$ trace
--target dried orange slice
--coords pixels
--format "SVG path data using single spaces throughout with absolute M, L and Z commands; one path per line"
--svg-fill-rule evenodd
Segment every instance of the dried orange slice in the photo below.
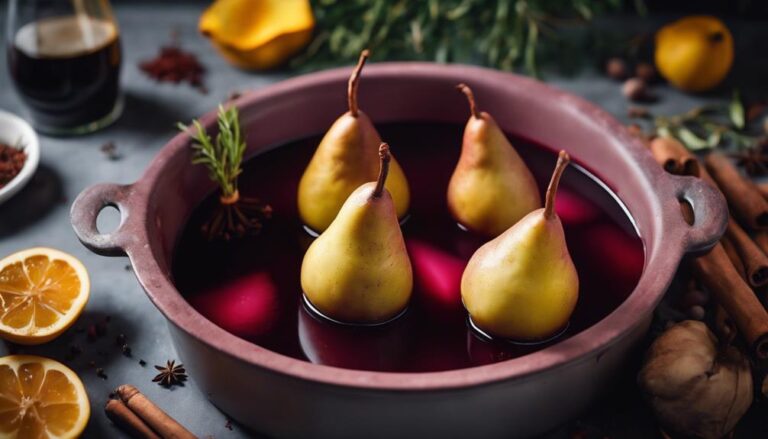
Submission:
M 22 355 L 0 357 L 0 438 L 15 438 L 19 439 L 36 438 L 76 438 L 83 432 L 90 415 L 90 404 L 82 382 L 74 372 L 59 362 L 42 357 Z
M 81 313 L 89 297 L 90 284 L 86 269 L 81 262 L 69 254 L 49 248 L 33 248 L 10 255 L 0 261 L 0 337 L 21 344 L 38 344 L 46 342 L 58 336 L 74 323 Z

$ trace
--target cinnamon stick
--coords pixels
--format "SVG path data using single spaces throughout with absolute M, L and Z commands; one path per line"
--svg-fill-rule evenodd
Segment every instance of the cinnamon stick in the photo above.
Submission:
M 680 174 L 682 170 L 681 159 L 682 158 L 674 149 L 670 148 L 668 142 L 664 142 L 662 138 L 654 138 L 648 145 L 652 154 L 656 160 L 666 172 L 673 174 Z
M 697 158 L 678 141 L 676 139 L 665 137 L 656 137 L 650 141 L 650 149 L 657 161 L 661 164 L 664 169 L 673 174 L 698 176 L 700 167 Z
M 753 287 L 759 287 L 768 284 L 768 257 L 748 234 L 730 217 L 726 233 L 726 235 L 729 239 L 743 266 L 747 281 Z
M 755 184 L 759 192 L 762 194 L 764 198 L 768 199 L 768 183 L 757 183 Z
M 759 231 L 754 234 L 754 240 L 756 244 L 764 253 L 768 254 L 768 231 Z
M 143 421 L 163 439 L 197 439 L 194 435 L 152 402 L 137 389 L 133 386 L 129 385 L 122 385 L 116 389 L 116 393 L 125 405 Z
M 742 260 L 733 244 L 730 239 L 726 236 L 721 238 L 720 242 L 734 267 L 742 277 L 746 280 L 747 278 L 746 271 Z
M 730 261 L 722 245 L 718 242 L 710 252 L 693 260 L 694 273 L 697 277 L 724 309 L 734 322 L 747 343 L 749 349 L 754 358 L 763 361 L 768 360 L 768 314 L 750 287 L 742 278 Z
M 763 229 L 768 227 L 768 203 L 752 182 L 744 178 L 727 157 L 719 153 L 710 153 L 705 160 L 706 167 L 712 177 L 716 181 L 718 186 L 725 196 L 729 204 L 738 218 L 751 229 Z
M 120 400 L 110 399 L 105 406 L 105 411 L 108 418 L 123 429 L 127 433 L 132 437 L 139 439 L 162 439 L 159 436 Z

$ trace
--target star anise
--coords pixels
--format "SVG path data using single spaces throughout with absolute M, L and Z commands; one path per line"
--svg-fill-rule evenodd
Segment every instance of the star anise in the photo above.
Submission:
M 182 364 L 176 365 L 174 360 L 168 360 L 165 366 L 155 365 L 154 368 L 161 372 L 155 376 L 152 381 L 166 387 L 182 384 L 188 377 L 185 372 L 185 369 Z
M 745 149 L 728 155 L 736 160 L 738 165 L 744 168 L 746 173 L 752 176 L 758 176 L 768 174 L 768 155 L 766 151 L 767 144 L 764 140 L 754 147 Z

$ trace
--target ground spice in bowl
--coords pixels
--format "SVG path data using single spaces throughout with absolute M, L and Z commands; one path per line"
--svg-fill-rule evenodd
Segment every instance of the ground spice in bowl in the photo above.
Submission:
M 21 171 L 26 161 L 27 157 L 26 153 L 21 149 L 0 143 L 0 190 L 14 179 Z

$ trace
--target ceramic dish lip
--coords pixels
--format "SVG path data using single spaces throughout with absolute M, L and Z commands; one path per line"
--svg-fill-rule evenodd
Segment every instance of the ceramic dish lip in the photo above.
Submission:
M 40 148 L 38 136 L 30 124 L 18 116 L 6 111 L 0 110 L 0 142 L 10 146 L 22 145 L 27 156 L 24 165 L 18 175 L 0 190 L 0 205 L 12 197 L 17 193 L 27 184 L 34 174 L 39 164 L 40 154 Z
M 114 203 L 129 210 L 135 220 L 123 226 L 122 237 L 99 237 L 89 240 L 84 231 L 77 232 L 82 242 L 101 254 L 128 254 L 140 283 L 151 300 L 171 324 L 202 344 L 253 366 L 283 376 L 324 385 L 380 391 L 411 392 L 448 390 L 487 385 L 502 381 L 526 379 L 537 373 L 588 360 L 598 361 L 603 352 L 626 335 L 642 326 L 662 297 L 685 250 L 711 246 L 724 231 L 726 223 L 724 199 L 692 177 L 672 177 L 657 165 L 646 148 L 610 115 L 583 99 L 528 78 L 478 67 L 410 62 L 372 64 L 366 71 L 366 77 L 455 80 L 459 78 L 481 78 L 488 86 L 503 87 L 515 84 L 569 106 L 574 118 L 586 118 L 614 142 L 624 145 L 619 154 L 640 174 L 646 188 L 661 187 L 671 199 L 662 199 L 661 195 L 650 195 L 652 214 L 647 221 L 656 234 L 653 245 L 657 252 L 649 251 L 647 242 L 643 272 L 634 290 L 625 301 L 599 322 L 567 339 L 529 355 L 492 364 L 448 371 L 412 373 L 382 372 L 347 369 L 315 364 L 274 352 L 229 333 L 204 317 L 187 302 L 173 284 L 169 270 L 158 262 L 162 249 L 150 239 L 148 222 L 152 215 L 150 197 L 167 164 L 184 156 L 190 139 L 186 133 L 180 133 L 170 140 L 154 159 L 138 182 L 131 186 L 101 185 L 92 188 L 93 194 L 80 194 L 87 199 L 102 190 L 112 191 L 122 201 Z M 294 78 L 248 94 L 233 102 L 239 106 L 250 105 L 291 91 L 347 82 L 349 68 L 340 68 Z M 681 218 L 678 199 L 684 196 L 682 186 L 703 193 L 710 204 L 708 213 L 716 216 L 696 238 Z M 83 219 L 77 210 L 89 203 L 85 199 L 79 207 L 77 199 L 73 207 L 73 223 L 77 231 Z M 217 117 L 214 110 L 201 118 L 203 126 L 211 126 Z M 659 242 L 678 243 L 665 245 L 663 255 L 658 252 Z M 102 238 L 116 238 L 110 242 L 102 242 Z

